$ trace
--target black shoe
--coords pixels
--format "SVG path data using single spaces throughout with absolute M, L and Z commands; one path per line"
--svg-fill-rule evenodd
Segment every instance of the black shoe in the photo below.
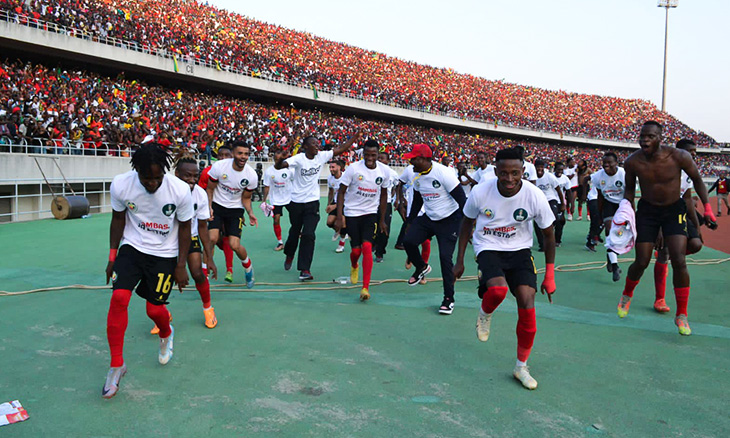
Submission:
M 374 261 L 376 262 L 374 263 L 382 263 L 384 260 L 385 259 L 381 256 L 376 256 Z
M 313 276 L 310 271 L 306 270 L 302 270 L 299 276 L 299 280 L 302 281 L 308 281 L 313 280 Z
M 293 261 L 293 258 L 291 258 L 287 257 L 284 264 L 284 268 L 287 272 L 288 271 L 291 269 Z
M 402 244 L 397 244 L 393 247 L 397 250 L 405 250 L 404 245 Z
M 438 310 L 440 314 L 446 315 L 450 315 L 453 313 L 454 307 L 454 302 L 447 299 L 444 299 L 441 305 Z
M 596 252 L 595 245 L 594 245 L 591 243 L 586 243 L 585 248 L 587 250 L 595 253 Z
M 607 253 L 607 262 L 606 269 L 607 267 L 607 272 L 612 273 L 613 271 L 613 267 L 609 257 Z
M 616 282 L 620 281 L 622 271 L 618 265 L 619 264 L 613 264 L 612 269 L 613 273 L 613 277 L 612 278 L 614 282 Z
M 597 237 L 598 242 L 603 243 L 604 243 L 604 241 L 599 234 Z
M 556 246 L 557 248 L 561 247 L 561 242 L 556 242 Z
M 544 249 L 541 247 L 539 247 L 537 251 L 540 252 L 544 252 Z

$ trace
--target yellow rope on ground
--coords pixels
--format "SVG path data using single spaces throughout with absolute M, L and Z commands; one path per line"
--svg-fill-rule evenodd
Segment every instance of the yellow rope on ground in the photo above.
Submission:
M 255 293 L 266 292 L 320 291 L 325 290 L 359 289 L 361 285 L 343 285 L 336 282 L 314 282 L 281 283 L 269 282 L 256 282 L 257 286 L 297 286 L 295 287 L 268 289 L 249 289 L 234 285 L 211 285 L 211 292 L 251 292 Z M 110 285 L 103 285 L 99 286 L 75 284 L 73 285 L 41 288 L 23 291 L 12 292 L 8 291 L 0 291 L 0 296 L 16 296 L 37 293 L 77 289 L 84 290 L 110 290 Z M 556 265 L 555 270 L 561 272 L 576 272 L 603 269 L 608 263 L 600 261 L 592 261 L 575 264 Z M 687 265 L 701 266 L 714 265 L 730 262 L 730 258 L 714 259 L 703 259 L 697 260 L 691 257 L 686 257 Z M 392 283 L 403 283 L 408 281 L 403 279 L 371 280 L 371 287 Z M 478 276 L 464 276 L 458 281 L 472 281 L 477 280 Z M 619 262 L 633 262 L 634 258 L 618 258 Z M 544 273 L 544 268 L 539 268 L 536 273 Z M 183 290 L 189 291 L 196 290 L 192 287 L 188 287 Z M 311 287 L 315 284 L 319 287 Z M 326 285 L 330 287 L 321 287 Z

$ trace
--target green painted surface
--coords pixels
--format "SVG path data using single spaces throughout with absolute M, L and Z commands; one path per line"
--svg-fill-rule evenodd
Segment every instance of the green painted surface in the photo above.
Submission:
M 77 436 L 114 436 L 385 437 L 567 437 L 598 436 L 627 437 L 725 437 L 730 435 L 726 388 L 730 380 L 730 329 L 727 263 L 716 266 L 692 266 L 691 337 L 678 336 L 671 315 L 654 314 L 651 270 L 637 289 L 629 316 L 621 321 L 614 312 L 624 283 L 614 284 L 604 269 L 557 274 L 558 292 L 551 307 L 542 296 L 538 298 L 538 333 L 529 365 L 540 387 L 532 392 L 522 389 L 511 376 L 516 350 L 514 301 L 508 298 L 494 317 L 489 343 L 479 343 L 473 333 L 478 304 L 474 281 L 457 283 L 457 309 L 449 318 L 435 314 L 441 298 L 437 267 L 428 285 L 412 288 L 400 283 L 372 287 L 372 301 L 359 304 L 357 289 L 265 293 L 263 285 L 252 292 L 213 292 L 213 301 L 220 324 L 215 330 L 205 329 L 197 291 L 175 292 L 171 305 L 176 331 L 174 359 L 164 368 L 157 363 L 158 339 L 148 333 L 151 326 L 140 298 L 132 297 L 125 349 L 128 372 L 115 399 L 107 401 L 99 397 L 109 361 L 105 330 L 109 296 L 108 290 L 71 290 L 0 298 L 0 402 L 19 399 L 31 414 L 29 421 L 0 428 L 0 437 Z M 74 284 L 101 285 L 108 251 L 108 215 L 97 215 L 89 219 L 69 221 L 50 220 L 0 226 L 0 246 L 6 250 L 0 265 L 0 289 L 11 291 Z M 296 271 L 283 271 L 283 254 L 272 251 L 275 243 L 269 220 L 261 219 L 261 229 L 244 228 L 244 241 L 252 256 L 258 282 L 296 282 Z M 320 223 L 313 273 L 319 281 L 348 275 L 348 254 L 335 254 L 330 230 Z M 556 264 L 602 261 L 605 256 L 581 249 L 587 222 L 569 222 Z M 389 249 L 385 263 L 375 265 L 374 279 L 406 278 L 403 252 Z M 725 254 L 705 248 L 696 259 L 722 258 Z M 235 262 L 235 281 L 243 283 L 243 270 Z M 217 253 L 218 266 L 224 267 L 222 254 Z M 670 286 L 668 303 L 675 308 Z M 471 263 L 466 274 L 477 272 Z

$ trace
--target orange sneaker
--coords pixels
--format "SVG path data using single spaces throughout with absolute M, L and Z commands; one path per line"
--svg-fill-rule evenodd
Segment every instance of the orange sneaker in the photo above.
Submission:
M 654 306 L 654 310 L 659 313 L 666 313 L 670 311 L 671 310 L 664 299 L 660 299 L 655 301 Z
M 617 307 L 617 312 L 619 317 L 622 318 L 626 317 L 629 312 L 630 303 L 632 298 L 625 295 L 622 295 L 619 303 Z
M 215 315 L 214 309 L 215 308 L 211 307 L 208 310 L 204 309 L 205 325 L 207 328 L 211 329 L 217 326 L 217 319 Z
M 687 336 L 691 335 L 691 330 L 687 319 L 687 315 L 681 314 L 675 317 L 675 323 L 678 328 L 679 335 Z
M 159 334 L 159 330 L 160 331 L 157 325 L 155 324 L 153 328 L 151 329 L 150 334 L 155 335 Z M 168 309 L 169 320 L 171 323 L 173 319 L 171 314 Z

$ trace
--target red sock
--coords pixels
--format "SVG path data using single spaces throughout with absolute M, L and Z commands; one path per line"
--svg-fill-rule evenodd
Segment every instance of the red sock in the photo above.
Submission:
M 282 239 L 282 233 L 281 226 L 278 224 L 274 224 L 273 228 L 274 228 L 275 235 L 278 241 L 281 241 Z
M 350 255 L 351 263 L 351 267 L 355 268 L 356 267 L 358 266 L 358 261 L 360 256 L 362 252 L 362 248 L 358 247 L 356 248 L 352 248 Z
M 498 307 L 505 298 L 508 291 L 508 287 L 504 286 L 492 286 L 487 289 L 483 296 L 481 305 L 483 312 L 491 314 Z
M 128 307 L 132 292 L 131 290 L 119 289 L 115 289 L 112 295 L 108 314 L 107 325 L 107 334 L 111 357 L 111 367 L 119 367 L 124 364 L 123 353 L 124 339 L 125 333 L 128 323 Z
M 249 257 L 246 257 L 246 259 L 241 261 L 242 265 L 245 270 L 247 270 L 252 266 L 252 262 Z
M 581 217 L 582 215 L 583 209 L 582 205 L 579 205 L 578 208 L 578 216 Z
M 170 318 L 170 314 L 165 305 L 154 305 L 148 301 L 146 304 L 146 309 L 148 317 L 153 320 L 160 330 L 159 335 L 160 338 L 165 338 L 169 337 L 171 333 Z
M 682 315 L 688 315 L 687 310 L 690 291 L 690 287 L 683 287 L 679 288 L 674 288 L 676 300 L 677 305 L 676 316 Z
M 369 290 L 369 288 L 373 266 L 372 247 L 372 242 L 365 241 L 362 246 L 363 264 L 363 287 Z
M 623 295 L 630 297 L 633 297 L 633 293 L 636 287 L 639 283 L 639 280 L 636 281 L 632 280 L 627 276 L 625 283 L 625 287 L 623 293 Z
M 656 262 L 654 266 L 655 297 L 655 300 L 665 299 L 666 285 L 666 280 L 668 272 L 668 264 Z
M 200 295 L 204 308 L 207 308 L 211 306 L 210 285 L 207 279 L 203 282 L 194 284 Z
M 227 271 L 228 272 L 233 272 L 233 251 L 231 247 L 227 237 L 223 239 L 223 249 Z
M 518 321 L 516 329 L 517 338 L 518 340 L 517 357 L 519 361 L 524 362 L 528 360 L 533 344 L 536 332 L 536 325 L 535 308 L 525 309 L 518 308 Z
M 429 239 L 424 241 L 421 245 L 422 249 L 422 257 L 425 263 L 428 264 L 430 256 L 431 250 L 431 240 Z

